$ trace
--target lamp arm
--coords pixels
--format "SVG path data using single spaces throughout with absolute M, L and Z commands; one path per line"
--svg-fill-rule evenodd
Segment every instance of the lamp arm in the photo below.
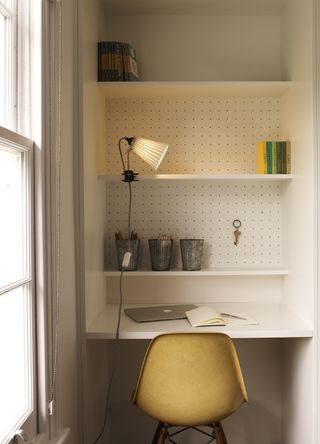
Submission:
M 127 151 L 127 170 L 130 170 L 130 155 L 131 151 L 130 144 Z
M 130 163 L 129 159 L 132 148 L 132 144 L 136 139 L 133 137 L 121 137 L 118 143 L 118 147 L 121 159 L 123 169 L 123 173 L 122 174 L 124 177 L 123 182 L 128 182 L 137 181 L 136 177 L 138 174 L 131 170 L 130 169 Z M 122 151 L 122 148 L 121 143 L 124 139 L 128 144 L 127 155 L 127 167 L 126 169 L 124 158 Z
M 125 164 L 121 148 L 121 144 L 122 140 L 127 140 L 127 137 L 121 137 L 118 142 L 118 147 L 121 159 L 123 170 L 124 171 L 126 170 L 125 165 Z

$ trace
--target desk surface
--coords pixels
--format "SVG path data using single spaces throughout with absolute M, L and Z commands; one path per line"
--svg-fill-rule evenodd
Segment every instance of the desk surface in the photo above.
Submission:
M 120 339 L 150 339 L 162 333 L 169 332 L 201 332 L 216 331 L 223 332 L 234 338 L 285 338 L 312 337 L 313 333 L 313 328 L 301 319 L 282 304 L 268 303 L 248 303 L 216 303 L 212 304 L 216 311 L 238 313 L 244 312 L 258 321 L 258 325 L 206 327 L 196 328 L 192 328 L 187 320 L 150 322 L 142 323 L 136 323 L 123 313 L 121 318 L 120 335 Z M 118 304 L 108 304 L 87 330 L 87 339 L 113 339 L 115 335 L 116 326 L 118 314 Z M 126 304 L 126 307 L 135 307 L 152 304 L 134 304 L 130 305 Z

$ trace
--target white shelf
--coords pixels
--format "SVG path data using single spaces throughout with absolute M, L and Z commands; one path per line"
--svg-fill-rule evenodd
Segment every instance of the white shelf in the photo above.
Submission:
M 136 0 L 133 2 L 128 2 L 116 0 L 102 0 L 106 12 L 113 14 L 201 14 L 276 14 L 280 14 L 284 4 L 284 0 L 259 0 L 259 2 L 255 2 L 244 0 L 215 0 L 203 0 L 195 2 L 194 0 L 184 0 L 183 2 L 174 0 L 169 0 L 159 2 L 147 0 Z
M 281 97 L 292 85 L 292 81 L 194 81 L 141 81 L 139 82 L 98 82 L 99 88 L 107 98 L 140 98 L 173 97 L 264 97 Z
M 224 175 L 214 174 L 156 174 L 152 175 L 138 175 L 138 181 L 146 181 L 171 180 L 176 181 L 183 180 L 187 181 L 191 180 L 194 181 L 199 180 L 199 181 L 203 180 L 218 181 L 216 182 L 223 181 L 288 181 L 293 178 L 292 174 L 228 174 Z M 100 176 L 100 178 L 111 182 L 116 181 L 122 180 L 121 174 L 117 175 L 112 175 Z
M 139 270 L 135 271 L 129 271 L 124 273 L 126 278 L 143 277 L 157 277 L 164 276 L 168 277 L 191 276 L 197 276 L 201 277 L 208 276 L 283 276 L 288 275 L 288 270 L 280 268 L 254 268 L 250 269 L 246 268 L 226 268 L 224 269 L 205 269 L 197 271 L 172 270 L 166 271 Z M 104 271 L 104 275 L 108 277 L 118 277 L 121 271 L 115 270 Z
M 234 338 L 283 338 L 312 337 L 313 331 L 311 327 L 282 304 L 262 303 L 249 303 L 217 303 L 211 305 L 218 311 L 241 312 L 246 313 L 258 321 L 258 325 L 242 326 L 207 327 L 194 329 L 190 325 L 187 320 L 136 323 L 124 314 L 122 315 L 120 331 L 120 339 L 150 339 L 162 333 L 171 332 L 204 332 L 216 331 L 223 332 Z M 118 315 L 118 304 L 111 304 L 106 306 L 102 312 L 87 330 L 86 335 L 87 339 L 114 339 Z M 127 305 L 127 307 L 136 307 L 139 305 Z

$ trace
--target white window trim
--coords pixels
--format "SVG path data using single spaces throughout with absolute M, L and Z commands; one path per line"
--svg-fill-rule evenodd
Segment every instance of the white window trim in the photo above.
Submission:
M 32 98 L 32 83 L 31 79 L 35 66 L 32 66 L 33 39 L 32 12 L 34 1 L 22 1 L 17 0 L 16 15 L 18 22 L 22 23 L 31 30 L 29 33 L 23 33 L 17 28 L 15 39 L 16 55 L 16 64 L 19 68 L 15 75 L 15 85 L 17 93 L 13 106 L 14 110 L 15 127 L 16 131 L 29 137 L 32 135 L 31 127 L 32 111 L 33 107 Z
M 59 41 L 59 21 L 61 17 L 61 4 L 55 0 L 32 0 L 42 4 L 42 14 L 41 18 L 42 26 L 37 36 L 42 43 L 41 54 L 33 54 L 33 61 L 36 67 L 41 62 L 42 69 L 39 78 L 32 77 L 33 92 L 41 86 L 41 103 L 38 103 L 38 109 L 42 109 L 41 118 L 34 122 L 33 133 L 37 136 L 36 143 L 38 147 L 35 151 L 35 192 L 36 232 L 43 242 L 36 242 L 37 298 L 37 327 L 39 366 L 38 364 L 39 416 L 39 434 L 36 438 L 35 444 L 62 444 L 67 441 L 70 432 L 68 428 L 61 429 L 60 413 L 59 378 L 54 369 L 56 337 L 55 322 L 58 307 L 56 303 L 57 289 L 57 259 L 58 255 L 57 234 L 57 223 L 59 208 L 59 197 L 57 191 L 57 170 L 56 159 L 59 148 L 59 123 L 57 119 L 57 96 L 59 77 L 58 49 Z M 52 394 L 54 388 L 54 401 L 50 415 L 48 402 Z M 33 14 L 33 21 L 38 20 Z M 54 387 L 53 380 L 57 380 Z

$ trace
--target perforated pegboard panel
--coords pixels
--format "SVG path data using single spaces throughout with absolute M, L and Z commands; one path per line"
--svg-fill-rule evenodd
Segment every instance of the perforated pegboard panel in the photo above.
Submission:
M 282 213 L 281 197 L 282 185 L 278 183 L 251 183 L 247 182 L 235 183 L 200 181 L 138 182 L 132 184 L 133 199 L 132 208 L 132 228 L 136 230 L 141 240 L 141 252 L 140 269 L 150 269 L 148 239 L 157 237 L 161 234 L 171 235 L 175 241 L 172 268 L 181 269 L 179 238 L 204 238 L 205 242 L 203 262 L 203 268 L 226 267 L 269 267 L 282 265 L 282 249 L 281 245 Z M 128 185 L 120 181 L 107 184 L 106 251 L 106 269 L 116 268 L 116 257 L 114 232 L 120 230 L 126 233 L 128 206 Z M 238 246 L 234 245 L 234 229 L 232 225 L 234 219 L 242 220 L 241 233 Z
M 106 99 L 106 126 L 105 131 L 106 147 L 100 155 L 100 161 L 103 165 L 102 171 L 108 174 L 117 174 L 122 170 L 117 148 L 119 138 L 123 136 L 140 136 L 169 143 L 169 150 L 158 171 L 160 173 L 186 174 L 191 173 L 235 173 L 256 173 L 256 145 L 259 140 L 274 139 L 280 137 L 280 120 L 279 113 L 280 99 L 276 98 L 218 98 L 204 99 L 181 98 L 173 99 Z M 152 170 L 140 159 L 133 155 L 131 160 L 133 168 L 141 174 L 152 174 Z
M 132 228 L 136 229 L 141 240 L 141 255 L 140 268 L 150 268 L 149 253 L 147 240 L 162 234 L 171 235 L 175 240 L 173 260 L 173 268 L 181 268 L 181 264 L 178 239 L 186 237 L 205 239 L 203 268 L 216 267 L 273 266 L 282 265 L 281 236 L 281 185 L 277 183 L 245 182 L 237 183 L 201 181 L 162 182 L 141 182 L 132 184 L 133 193 Z M 103 160 L 107 174 L 119 174 L 122 170 L 117 144 L 121 136 L 141 136 L 169 143 L 169 150 L 157 172 L 177 174 L 204 173 L 231 174 L 256 173 L 256 141 L 280 137 L 280 102 L 278 98 L 219 98 L 202 99 L 172 99 L 106 99 L 106 145 Z M 127 185 L 120 182 L 107 184 L 106 261 L 107 268 L 116 266 L 114 232 L 120 229 L 125 232 L 127 213 Z M 131 155 L 131 167 L 140 173 L 149 175 L 154 172 L 137 156 Z M 234 240 L 232 223 L 233 219 L 240 219 L 242 223 L 240 240 L 238 246 L 233 245 Z

